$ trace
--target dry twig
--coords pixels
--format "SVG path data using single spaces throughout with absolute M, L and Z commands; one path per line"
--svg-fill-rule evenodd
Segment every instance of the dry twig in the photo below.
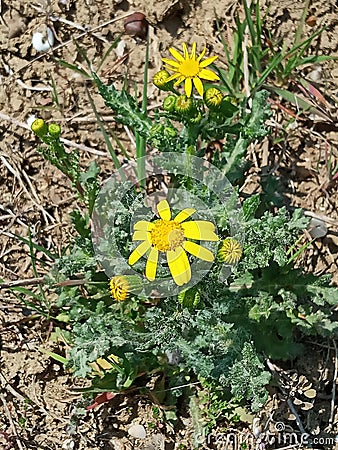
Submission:
M 19 450 L 24 450 L 24 448 L 22 444 L 18 434 L 16 430 L 16 428 L 6 401 L 4 394 L 0 393 L 0 398 L 3 404 L 4 409 L 5 413 L 10 425 L 12 434 L 15 438 L 16 443 Z

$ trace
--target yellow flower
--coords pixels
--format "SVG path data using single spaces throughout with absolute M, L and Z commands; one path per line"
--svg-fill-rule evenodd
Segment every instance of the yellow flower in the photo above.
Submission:
M 127 276 L 114 276 L 110 281 L 110 286 L 111 296 L 118 301 L 123 301 L 128 297 L 130 289 L 130 287 Z
M 226 238 L 226 239 L 222 241 L 220 249 L 218 251 L 218 256 L 220 260 L 220 261 L 224 262 L 228 264 L 235 264 L 239 261 L 242 256 L 242 249 L 241 245 L 238 241 L 233 238 Z
M 187 208 L 183 210 L 173 219 L 171 219 L 171 212 L 169 204 L 166 200 L 162 200 L 157 204 L 157 209 L 160 219 L 152 222 L 142 220 L 137 222 L 134 226 L 133 241 L 143 241 L 131 254 L 129 258 L 129 264 L 133 265 L 144 255 L 149 251 L 147 259 L 145 274 L 149 281 L 154 281 L 156 274 L 159 252 L 165 252 L 171 274 L 176 284 L 180 286 L 189 282 L 191 278 L 191 268 L 186 252 L 187 252 L 205 261 L 212 262 L 214 257 L 211 251 L 200 245 L 187 239 L 191 239 L 203 241 L 218 241 L 218 237 L 214 232 L 215 228 L 214 224 L 208 221 L 197 220 L 184 222 L 184 221 L 197 211 L 192 208 Z
M 167 64 L 166 69 L 175 72 L 165 80 L 167 82 L 177 79 L 174 85 L 175 87 L 184 81 L 184 87 L 186 95 L 190 98 L 192 91 L 192 85 L 193 83 L 200 96 L 203 96 L 204 88 L 201 79 L 212 81 L 220 80 L 219 78 L 214 72 L 205 68 L 217 59 L 217 56 L 210 57 L 201 62 L 201 60 L 206 52 L 206 48 L 204 48 L 201 54 L 196 58 L 196 41 L 192 45 L 191 55 L 189 55 L 186 44 L 183 42 L 183 57 L 178 51 L 173 48 L 169 48 L 169 51 L 176 61 L 172 60 L 173 59 L 162 58 L 163 62 Z

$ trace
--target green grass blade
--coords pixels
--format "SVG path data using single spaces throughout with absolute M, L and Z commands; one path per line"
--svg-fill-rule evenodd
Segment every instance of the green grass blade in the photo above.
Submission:
M 309 0 L 305 0 L 303 8 L 303 11 L 295 34 L 295 38 L 294 42 L 296 46 L 297 45 L 301 42 L 301 39 L 303 32 L 305 21 L 308 12 L 309 4 Z
M 23 237 L 15 234 L 16 233 L 11 233 L 13 237 L 28 245 L 28 246 L 32 245 L 32 246 L 35 250 L 40 251 L 44 253 L 49 257 L 54 260 L 56 260 L 59 256 L 56 254 L 51 253 L 50 251 L 39 245 L 35 243 L 31 240 L 31 244 L 30 245 L 30 240 Z
M 88 67 L 91 72 L 92 69 L 92 64 L 87 55 L 85 51 L 78 43 L 76 39 L 73 40 L 73 41 L 75 45 L 76 46 L 79 53 L 87 64 Z
M 245 12 L 246 22 L 249 28 L 252 44 L 254 47 L 256 44 L 257 39 L 256 32 L 252 18 L 252 13 L 251 8 L 248 7 L 247 0 L 243 0 L 243 4 Z
M 129 161 L 130 157 L 127 152 L 123 145 L 119 139 L 116 134 L 113 130 L 110 130 L 110 132 L 112 136 L 120 150 L 126 158 L 127 160 L 128 158 Z
M 19 286 L 14 286 L 16 287 L 11 287 L 10 290 L 13 291 L 23 294 L 26 296 L 28 296 L 32 297 L 37 300 L 41 301 L 41 296 L 35 293 L 29 289 Z
M 117 37 L 112 43 L 107 50 L 103 56 L 98 66 L 96 71 L 98 72 L 112 51 L 114 49 L 115 49 L 120 41 L 121 37 L 123 34 L 124 33 L 120 33 Z
M 109 152 L 116 168 L 119 169 L 121 166 L 114 149 L 110 141 L 110 139 L 108 133 L 106 132 L 104 124 L 97 110 L 94 102 L 90 94 L 88 89 L 86 87 L 88 98 L 94 113 L 99 126 L 103 136 Z
M 51 81 L 53 97 L 53 100 L 58 108 L 60 108 L 60 104 L 59 100 L 56 86 L 55 81 L 52 75 L 51 76 Z
M 295 94 L 284 89 L 278 88 L 274 86 L 268 85 L 262 86 L 268 90 L 269 90 L 274 92 L 279 95 L 286 100 L 293 104 L 304 112 L 306 111 L 317 115 L 327 120 L 327 116 L 317 108 L 310 102 Z
M 146 171 L 145 168 L 145 161 L 144 157 L 146 154 L 146 141 L 144 137 L 136 133 L 136 153 L 137 165 L 138 179 L 140 187 L 144 188 L 145 186 Z M 146 117 L 147 113 L 147 91 L 148 77 L 149 55 L 149 35 L 147 38 L 145 60 L 143 82 L 142 104 L 141 108 L 142 112 Z
M 36 303 L 32 303 L 28 301 L 23 297 L 18 294 L 22 293 L 24 296 L 28 295 L 33 296 L 31 291 L 27 290 L 22 290 L 22 292 L 19 292 L 19 288 L 15 287 L 16 288 L 10 288 L 16 298 L 26 306 L 27 308 L 35 311 L 42 316 L 46 318 L 50 317 L 48 310 L 47 312 L 43 309 L 39 307 Z M 42 301 L 41 300 L 40 296 L 37 296 L 37 301 L 38 299 L 40 303 Z M 25 288 L 20 288 L 20 290 L 23 289 Z M 27 291 L 29 292 L 24 292 Z
M 47 355 L 57 361 L 65 365 L 69 364 L 68 363 L 68 359 L 63 357 L 60 355 L 53 352 L 48 351 L 41 347 L 37 348 L 43 353 Z
M 55 58 L 55 61 L 59 64 L 81 75 L 86 79 L 91 79 L 91 75 L 83 69 L 81 69 L 75 65 L 72 64 L 68 62 L 58 58 Z

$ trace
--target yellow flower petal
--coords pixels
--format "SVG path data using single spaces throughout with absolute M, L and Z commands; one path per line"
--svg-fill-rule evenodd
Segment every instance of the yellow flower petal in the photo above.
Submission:
M 193 79 L 194 85 L 196 88 L 196 89 L 200 96 L 203 96 L 204 89 L 203 84 L 200 79 L 201 78 L 195 77 Z
M 190 97 L 191 96 L 192 88 L 192 82 L 191 78 L 186 78 L 185 81 L 185 87 L 184 87 L 186 95 L 188 96 L 186 97 Z
M 192 208 L 187 208 L 178 213 L 177 216 L 174 218 L 175 222 L 181 223 L 189 217 L 196 212 L 196 210 Z
M 215 73 L 208 69 L 202 69 L 199 73 L 198 75 L 199 77 L 210 81 L 214 81 L 219 80 L 219 77 Z
M 182 61 L 189 59 L 189 55 L 186 44 L 184 42 L 182 45 L 183 49 L 183 53 L 184 53 Z
M 185 78 L 184 76 L 180 76 L 180 77 L 174 84 L 174 86 L 176 86 L 180 84 Z
M 153 247 L 152 247 L 148 256 L 145 273 L 146 273 L 146 276 L 149 281 L 154 281 L 154 280 L 156 276 L 158 257 L 158 250 Z
M 162 58 L 162 61 L 165 63 L 170 65 L 174 67 L 179 67 L 180 65 L 180 63 L 176 61 L 166 58 Z M 170 68 L 170 70 L 174 70 L 172 69 Z
M 204 56 L 206 52 L 206 48 L 205 46 L 201 53 L 197 59 L 197 61 L 200 61 Z
M 161 219 L 169 221 L 171 218 L 171 214 L 170 207 L 167 201 L 168 200 L 163 200 L 159 202 L 157 206 L 158 213 Z
M 187 222 L 183 222 L 181 225 L 183 229 L 184 235 L 187 238 L 199 240 L 218 241 L 219 239 L 217 235 L 214 232 L 215 227 L 213 223 L 206 221 L 191 221 Z
M 154 228 L 154 223 L 142 220 L 137 222 L 136 222 L 134 226 L 134 230 L 145 231 L 149 231 Z
M 198 65 L 203 68 L 204 68 L 213 63 L 218 57 L 219 56 L 212 56 L 214 57 L 210 57 L 203 61 Z
M 183 62 L 185 58 L 176 50 L 173 48 L 169 48 L 169 51 L 171 54 L 177 61 L 182 62 Z
M 214 261 L 214 256 L 211 251 L 207 249 L 200 245 L 190 241 L 185 241 L 183 244 L 184 249 L 190 253 L 191 254 L 203 260 L 210 262 Z
M 177 249 L 166 252 L 167 258 L 168 263 L 171 274 L 176 284 L 180 286 L 189 282 L 191 278 L 191 270 L 189 261 L 187 256 L 185 252 L 182 247 L 178 247 Z
M 144 241 L 148 240 L 148 231 L 144 230 L 138 230 L 133 233 L 132 241 Z
M 166 83 L 167 83 L 179 77 L 181 77 L 180 73 L 178 72 L 171 75 L 171 76 L 166 79 Z M 167 69 L 172 70 L 174 69 L 168 69 L 170 68 L 166 67 Z M 181 82 L 180 80 L 179 82 Z
M 129 257 L 128 262 L 130 265 L 134 265 L 149 249 L 151 247 L 151 243 L 147 242 L 149 241 L 145 241 L 140 244 L 136 248 L 131 254 Z
M 190 59 L 196 60 L 196 42 L 193 42 L 192 47 L 191 56 L 190 54 Z

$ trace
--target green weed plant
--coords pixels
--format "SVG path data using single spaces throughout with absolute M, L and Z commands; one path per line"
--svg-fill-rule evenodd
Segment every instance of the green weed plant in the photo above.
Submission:
M 298 208 L 291 214 L 283 207 L 271 211 L 266 209 L 259 194 L 248 196 L 242 203 L 242 230 L 245 235 L 245 241 L 239 241 L 230 275 L 223 279 L 219 276 L 226 263 L 217 257 L 211 268 L 196 285 L 173 296 L 162 298 L 146 298 L 131 291 L 124 301 L 118 301 L 109 293 L 109 278 L 97 261 L 93 247 L 91 222 L 99 187 L 99 167 L 93 162 L 86 172 L 80 170 L 77 153 L 66 153 L 62 143 L 60 131 L 39 121 L 32 128 L 45 144 L 38 150 L 70 179 L 84 206 L 83 212 L 75 211 L 70 215 L 77 235 L 60 258 L 52 255 L 55 264 L 45 280 L 45 290 L 57 293 L 56 313 L 49 312 L 57 324 L 53 338 L 67 343 L 68 352 L 59 358 L 75 376 L 91 379 L 91 386 L 82 391 L 91 396 L 107 393 L 136 392 L 148 395 L 158 403 L 175 406 L 179 397 L 191 397 L 192 415 L 196 413 L 196 391 L 206 406 L 205 416 L 212 426 L 221 418 L 217 413 L 219 409 L 230 418 L 235 418 L 234 408 L 241 404 L 254 411 L 261 410 L 267 399 L 270 374 L 265 363 L 266 358 L 289 360 L 301 354 L 308 336 L 328 339 L 338 332 L 338 323 L 332 312 L 338 301 L 338 290 L 331 286 L 329 277 L 316 277 L 294 266 L 294 259 L 290 253 L 308 222 Z M 116 122 L 128 127 L 138 139 L 137 161 L 150 151 L 164 154 L 168 152 L 207 159 L 238 189 L 243 184 L 248 166 L 246 151 L 250 143 L 256 143 L 270 133 L 265 121 L 271 116 L 267 91 L 260 89 L 272 70 L 282 79 L 292 73 L 297 65 L 306 59 L 303 55 L 311 40 L 295 45 L 292 50 L 274 52 L 269 62 L 262 66 L 268 51 L 260 46 L 261 21 L 257 7 L 255 23 L 247 7 L 245 23 L 238 23 L 234 41 L 242 39 L 245 26 L 249 26 L 252 43 L 250 62 L 260 70 L 251 72 L 253 91 L 249 106 L 248 99 L 240 96 L 242 76 L 239 54 L 231 59 L 225 46 L 230 69 L 226 72 L 218 69 L 219 81 L 205 89 L 202 96 L 181 94 L 178 85 L 164 83 L 160 88 L 168 90 L 163 105 L 151 114 L 146 114 L 146 88 L 140 105 L 136 98 L 128 92 L 103 83 L 96 72 L 89 74 L 106 104 L 114 113 Z M 130 229 L 131 209 L 146 190 L 147 184 L 141 181 L 124 199 L 124 207 L 120 212 L 116 204 L 114 229 L 121 252 L 128 256 L 133 245 Z M 214 208 L 212 193 L 188 174 L 167 173 L 171 183 L 202 198 L 204 202 Z M 228 209 L 216 211 L 218 233 L 223 237 L 229 236 L 229 222 L 232 212 L 231 203 Z M 151 389 L 146 386 L 151 377 L 161 380 Z M 140 182 L 144 177 L 144 168 L 138 163 L 137 169 Z M 170 419 L 175 421 L 173 410 L 163 409 Z M 120 274 L 112 262 L 116 277 Z M 220 145 L 211 148 L 212 141 Z M 118 169 L 115 153 L 113 159 Z

